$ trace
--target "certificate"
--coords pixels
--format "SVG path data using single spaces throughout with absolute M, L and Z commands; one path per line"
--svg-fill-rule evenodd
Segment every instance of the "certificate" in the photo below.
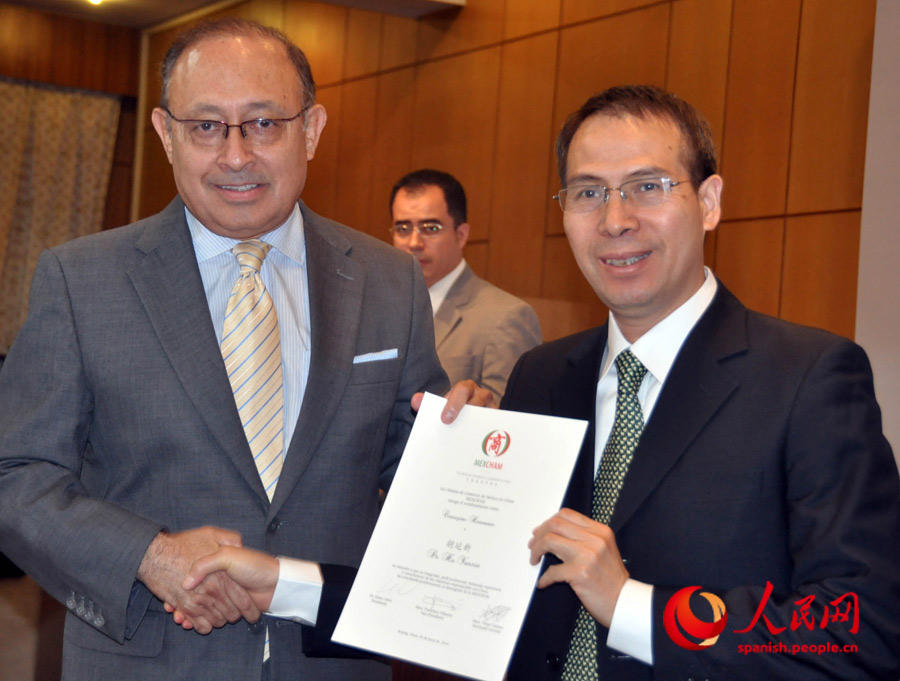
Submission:
M 479 680 L 500 681 L 504 675 L 539 575 L 539 566 L 530 565 L 528 544 L 532 530 L 559 510 L 586 430 L 585 421 L 466 406 L 451 426 L 439 421 L 445 399 L 426 393 L 391 488 L 333 636 L 333 641 Z

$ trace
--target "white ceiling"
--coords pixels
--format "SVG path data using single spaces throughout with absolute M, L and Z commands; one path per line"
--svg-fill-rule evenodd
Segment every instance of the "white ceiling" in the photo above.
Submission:
M 39 10 L 110 24 L 140 28 L 146 28 L 160 24 L 175 17 L 209 5 L 219 4 L 219 0 L 102 0 L 101 5 L 94 5 L 86 0 L 3 0 L 8 4 L 20 5 Z
M 102 0 L 101 5 L 94 5 L 86 0 L 3 0 L 8 4 L 21 5 L 31 8 L 103 23 L 140 28 L 147 28 L 161 24 L 175 17 L 212 5 L 224 6 L 230 3 L 222 0 Z M 410 17 L 416 17 L 436 11 L 465 5 L 465 0 L 318 0 L 325 2 Z

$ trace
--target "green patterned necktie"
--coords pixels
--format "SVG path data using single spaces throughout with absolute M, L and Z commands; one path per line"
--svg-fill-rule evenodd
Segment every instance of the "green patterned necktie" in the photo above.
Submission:
M 592 518 L 607 525 L 611 517 L 623 482 L 643 429 L 643 416 L 637 393 L 647 370 L 629 350 L 625 350 L 615 360 L 618 379 L 615 418 L 611 434 L 606 445 L 599 469 L 594 482 Z M 562 681 L 598 681 L 596 622 L 582 605 L 579 610 L 562 677 Z

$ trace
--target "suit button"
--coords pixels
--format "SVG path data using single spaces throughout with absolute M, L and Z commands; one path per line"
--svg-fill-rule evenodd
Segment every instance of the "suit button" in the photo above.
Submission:
M 261 618 L 255 622 L 247 624 L 247 628 L 251 633 L 256 634 L 260 633 L 264 628 L 264 624 Z
M 555 653 L 551 651 L 547 654 L 546 658 L 546 662 L 549 668 L 554 671 L 558 671 L 560 668 L 560 657 Z
M 269 533 L 274 533 L 278 531 L 282 525 L 282 521 L 276 518 L 270 523 L 269 528 Z

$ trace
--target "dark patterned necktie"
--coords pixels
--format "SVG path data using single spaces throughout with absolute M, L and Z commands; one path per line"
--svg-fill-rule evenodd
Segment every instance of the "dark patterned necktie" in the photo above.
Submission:
M 644 423 L 643 416 L 637 393 L 647 370 L 629 350 L 625 350 L 616 359 L 618 383 L 614 424 L 603 455 L 594 483 L 592 514 L 593 519 L 607 525 L 613 513 L 620 490 L 642 432 Z M 596 622 L 582 605 L 579 610 L 562 677 L 562 681 L 598 681 Z

